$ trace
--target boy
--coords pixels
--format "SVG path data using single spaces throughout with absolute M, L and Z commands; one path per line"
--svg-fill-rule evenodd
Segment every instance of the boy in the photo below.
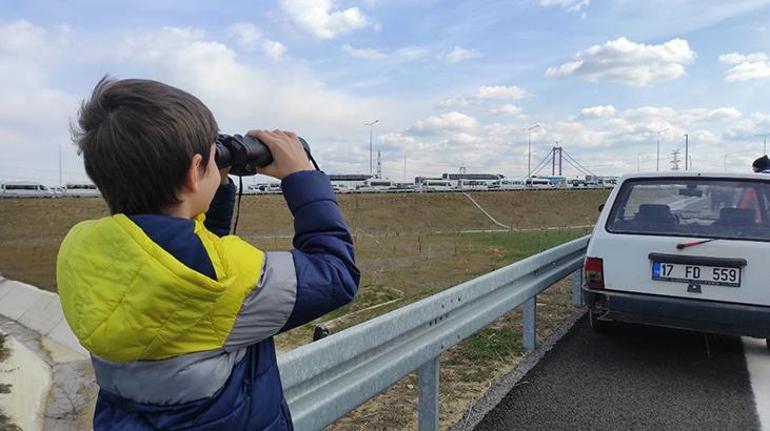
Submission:
M 272 336 L 310 321 L 350 301 L 357 291 L 360 276 L 355 264 L 351 237 L 338 207 L 327 175 L 312 169 L 303 149 L 293 132 L 250 131 L 272 151 L 274 162 L 260 172 L 282 180 L 283 195 L 294 217 L 295 235 L 291 252 L 262 252 L 229 233 L 235 192 L 226 170 L 218 171 L 214 156 L 218 127 L 211 112 L 194 96 L 162 83 L 145 80 L 102 80 L 97 84 L 90 99 L 82 104 L 73 138 L 83 156 L 86 172 L 99 188 L 113 215 L 75 225 L 62 242 L 57 263 L 57 284 L 66 319 L 83 346 L 90 351 L 99 389 L 93 429 L 279 430 L 292 429 L 291 417 L 282 391 Z

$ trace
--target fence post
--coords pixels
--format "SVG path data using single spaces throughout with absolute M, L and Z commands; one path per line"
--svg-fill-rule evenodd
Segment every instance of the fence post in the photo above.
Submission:
M 582 270 L 578 270 L 572 273 L 572 302 L 573 306 L 579 307 L 584 305 L 582 290 L 582 286 L 583 278 Z
M 437 431 L 439 422 L 439 371 L 440 367 L 438 355 L 422 365 L 418 370 L 419 399 L 418 400 L 418 419 L 420 431 Z
M 533 296 L 523 304 L 523 344 L 526 350 L 532 352 L 536 346 L 536 296 Z

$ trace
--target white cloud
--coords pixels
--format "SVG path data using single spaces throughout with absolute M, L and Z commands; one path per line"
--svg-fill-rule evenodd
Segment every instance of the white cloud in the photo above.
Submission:
M 378 50 L 373 48 L 355 48 L 348 44 L 342 45 L 342 50 L 347 53 L 353 57 L 371 60 L 378 60 L 386 58 L 385 54 Z
M 478 99 L 521 99 L 527 94 L 525 89 L 515 86 L 481 86 L 477 95 Z
M 285 46 L 279 42 L 270 40 L 265 40 L 262 44 L 262 50 L 264 54 L 270 58 L 275 62 L 281 60 L 285 55 L 287 50 Z
M 726 73 L 724 80 L 728 82 L 745 81 L 759 79 L 770 79 L 770 56 L 762 52 L 747 54 L 731 53 L 720 55 L 719 60 L 722 64 L 733 65 Z
M 252 52 L 259 51 L 272 60 L 276 62 L 282 59 L 286 53 L 287 49 L 282 43 L 263 37 L 262 31 L 255 25 L 250 23 L 236 23 L 230 26 L 230 35 L 235 39 L 238 46 L 248 52 Z
M 724 134 L 728 139 L 744 141 L 759 141 L 761 138 L 754 135 L 770 132 L 770 113 L 763 113 L 755 112 L 741 119 L 731 126 Z
M 57 88 L 51 83 L 51 77 L 55 75 L 55 68 L 60 60 L 77 57 L 77 52 L 69 56 L 64 53 L 70 46 L 67 39 L 70 30 L 65 26 L 45 28 L 23 20 L 0 23 L 0 81 L 2 85 L 2 101 L 0 105 L 0 151 L 4 156 L 0 172 L 0 179 L 44 179 L 53 181 L 57 177 L 58 151 L 59 144 L 64 149 L 65 169 L 74 152 L 69 144 L 69 119 L 77 110 L 79 98 L 75 95 Z
M 685 66 L 693 61 L 696 54 L 690 47 L 687 41 L 682 39 L 673 39 L 660 45 L 649 45 L 636 43 L 622 37 L 617 39 L 606 42 L 602 45 L 595 45 L 576 54 L 575 59 L 556 67 L 548 68 L 545 73 L 545 77 L 556 78 L 562 78 L 570 76 L 579 76 L 591 81 L 605 81 L 618 82 L 634 86 L 645 86 L 682 77 L 685 73 Z
M 40 52 L 48 49 L 49 43 L 46 39 L 46 29 L 36 26 L 25 20 L 18 20 L 0 25 L 0 54 L 4 55 L 21 56 L 25 57 L 35 55 Z
M 416 121 L 410 130 L 416 134 L 423 134 L 428 135 L 443 134 L 449 132 L 466 132 L 471 131 L 477 127 L 478 122 L 475 118 L 459 112 L 454 111 L 435 116 L 431 116 L 423 120 Z
M 396 50 L 396 56 L 405 60 L 415 60 L 426 57 L 429 53 L 429 50 L 423 47 L 417 46 L 406 46 Z
M 340 10 L 333 10 L 332 0 L 281 0 L 280 4 L 283 10 L 295 24 L 321 39 L 332 39 L 339 35 L 361 29 L 369 25 L 369 19 L 356 7 Z
M 467 49 L 459 46 L 455 46 L 451 51 L 444 55 L 444 59 L 447 63 L 452 64 L 456 64 L 463 61 L 471 59 L 480 57 L 481 55 L 479 52 L 473 49 Z
M 587 118 L 596 118 L 612 116 L 616 113 L 615 107 L 611 105 L 598 105 L 581 109 L 580 113 L 580 117 Z
M 561 8 L 569 12 L 579 12 L 583 9 L 589 6 L 591 0 L 538 0 L 538 4 L 546 7 L 553 6 Z
M 478 104 L 484 101 L 493 100 L 514 100 L 521 99 L 528 96 L 528 92 L 523 88 L 516 86 L 481 86 L 475 95 L 468 96 L 452 97 L 438 102 L 436 106 L 443 109 L 450 108 L 459 108 L 468 106 Z
M 453 97 L 442 100 L 437 103 L 435 107 L 439 109 L 460 108 L 466 107 L 473 103 L 478 103 L 478 99 L 472 96 L 467 97 Z
M 277 128 L 296 131 L 308 139 L 320 164 L 329 171 L 362 172 L 369 153 L 361 142 L 364 135 L 369 136 L 361 125 L 375 116 L 391 127 L 396 124 L 408 125 L 418 116 L 412 113 L 412 106 L 381 98 L 356 97 L 329 88 L 315 77 L 303 62 L 290 59 L 282 67 L 254 67 L 241 61 L 234 40 L 230 44 L 211 39 L 201 29 L 167 27 L 145 32 L 134 32 L 105 44 L 110 48 L 96 52 L 86 41 L 81 41 L 62 53 L 61 59 L 72 58 L 72 53 L 89 48 L 98 65 L 106 65 L 114 77 L 123 78 L 120 73 L 140 73 L 142 77 L 159 80 L 194 94 L 212 110 L 222 130 L 229 133 L 243 132 L 253 128 Z M 20 157 L 29 167 L 32 160 L 38 163 L 35 168 L 54 170 L 47 180 L 55 182 L 56 172 L 57 145 L 62 143 L 73 156 L 71 166 L 83 172 L 69 144 L 69 123 L 79 104 L 99 77 L 99 72 L 94 72 L 93 80 L 82 87 L 79 94 L 73 95 L 56 90 L 48 84 L 47 78 L 61 72 L 47 63 L 48 59 L 37 59 L 37 64 L 25 59 L 24 63 L 0 50 L 0 78 L 4 84 L 3 101 L 0 106 L 0 150 L 11 155 L 6 164 Z M 54 28 L 34 28 L 32 35 L 42 32 L 54 36 Z M 0 167 L 0 179 L 14 178 L 5 167 Z M 49 38 L 44 40 L 43 47 L 57 47 Z M 33 171 L 27 178 L 41 177 L 40 171 Z M 0 32 L 8 29 L 0 22 Z M 30 80 L 32 75 L 40 75 L 40 79 Z M 15 41 L 13 46 L 23 46 Z
M 467 115 L 456 112 L 427 118 L 397 135 L 404 148 L 414 147 L 424 153 L 440 153 L 442 162 L 447 165 L 440 168 L 426 165 L 425 169 L 449 171 L 450 166 L 466 165 L 474 171 L 499 171 L 510 175 L 525 174 L 527 167 L 526 145 L 528 134 L 523 130 L 537 120 L 542 126 L 533 131 L 533 166 L 545 157 L 547 152 L 556 140 L 577 160 L 598 174 L 616 174 L 636 170 L 636 154 L 641 153 L 641 170 L 655 169 L 655 145 L 659 130 L 668 128 L 661 136 L 661 167 L 666 170 L 670 150 L 684 147 L 684 134 L 688 132 L 690 139 L 690 150 L 699 169 L 722 170 L 725 139 L 731 139 L 734 145 L 742 140 L 759 141 L 750 137 L 765 125 L 770 131 L 770 114 L 753 114 L 746 118 L 734 107 L 676 109 L 665 106 L 642 106 L 621 110 L 612 105 L 598 105 L 585 108 L 574 118 L 523 118 L 516 116 L 510 121 L 488 122 L 479 119 L 463 122 Z M 580 173 L 565 162 L 566 175 L 576 175 Z M 733 138 L 724 132 L 735 127 Z M 549 164 L 540 174 L 551 171 Z
M 623 116 L 634 121 L 650 122 L 654 121 L 665 122 L 684 126 L 699 123 L 712 123 L 722 121 L 734 121 L 742 116 L 741 112 L 735 108 L 731 107 L 725 107 L 713 109 L 699 108 L 676 110 L 670 107 L 644 106 L 627 110 L 623 112 Z
M 256 25 L 249 23 L 235 23 L 230 26 L 230 34 L 235 38 L 237 43 L 242 47 L 249 50 L 255 50 L 262 38 L 262 32 Z
M 733 53 L 724 54 L 719 56 L 719 61 L 724 64 L 734 65 L 749 62 L 755 62 L 768 61 L 769 58 L 767 54 L 760 52 L 749 54 L 741 54 L 733 52 Z
M 351 97 L 327 88 L 298 63 L 275 69 L 251 68 L 238 61 L 236 53 L 223 43 L 207 39 L 204 32 L 191 28 L 167 28 L 127 37 L 118 51 L 123 53 L 123 60 L 149 68 L 159 79 L 187 90 L 199 97 L 210 106 L 224 130 L 239 130 L 259 127 L 295 129 L 302 133 L 319 133 L 327 137 L 365 122 L 364 114 L 378 113 L 383 122 L 392 121 L 393 116 L 401 115 L 386 102 Z
M 395 50 L 389 53 L 383 51 L 375 48 L 356 48 L 348 44 L 344 44 L 341 49 L 352 57 L 376 61 L 379 60 L 388 60 L 397 62 L 418 60 L 427 56 L 429 52 L 427 48 L 416 46 L 406 46 Z
M 499 107 L 491 109 L 490 112 L 497 115 L 518 115 L 523 111 L 520 107 L 510 104 L 505 104 Z

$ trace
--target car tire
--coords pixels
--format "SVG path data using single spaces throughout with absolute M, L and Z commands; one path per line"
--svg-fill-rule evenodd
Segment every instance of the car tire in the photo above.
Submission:
M 589 310 L 588 315 L 589 313 L 589 325 L 594 332 L 599 333 L 604 333 L 609 331 L 613 326 L 614 321 L 600 320 L 599 318 L 599 314 L 593 312 Z
M 770 338 L 766 338 L 766 347 L 769 352 L 770 350 Z

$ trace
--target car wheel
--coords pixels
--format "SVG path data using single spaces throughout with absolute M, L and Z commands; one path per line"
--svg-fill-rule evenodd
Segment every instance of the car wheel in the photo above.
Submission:
M 614 322 L 605 320 L 599 320 L 599 314 L 593 312 L 589 310 L 589 324 L 592 330 L 597 333 L 601 333 L 609 331 L 612 327 Z
M 766 347 L 769 352 L 770 350 L 770 338 L 766 338 Z

